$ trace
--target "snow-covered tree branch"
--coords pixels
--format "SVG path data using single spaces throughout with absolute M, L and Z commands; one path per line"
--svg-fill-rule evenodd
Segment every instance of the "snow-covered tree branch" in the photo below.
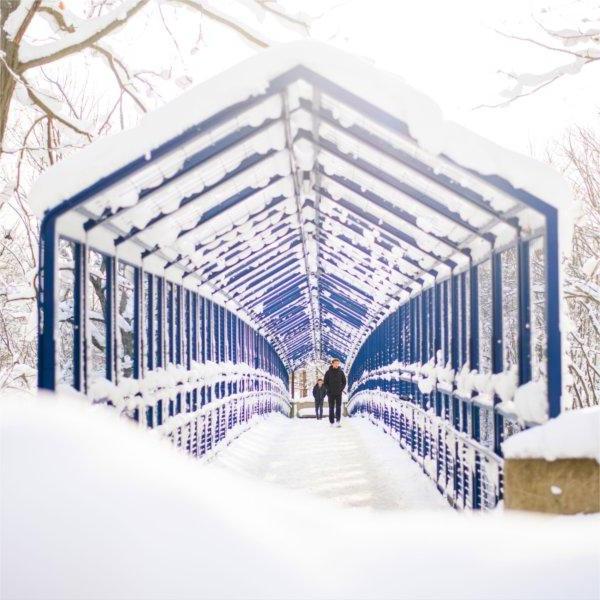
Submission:
M 504 99 L 500 102 L 481 105 L 477 108 L 485 107 L 489 108 L 506 106 L 519 99 L 534 94 L 565 77 L 578 74 L 585 68 L 600 61 L 600 7 L 593 4 L 580 3 L 581 5 L 568 7 L 569 13 L 565 14 L 557 10 L 544 9 L 539 15 L 532 16 L 537 30 L 534 35 L 522 35 L 499 30 L 495 30 L 501 36 L 532 47 L 540 48 L 555 56 L 556 65 L 540 72 L 510 71 L 501 70 L 500 74 L 508 78 L 509 86 L 500 93 Z M 567 21 L 572 24 L 567 27 L 558 25 Z

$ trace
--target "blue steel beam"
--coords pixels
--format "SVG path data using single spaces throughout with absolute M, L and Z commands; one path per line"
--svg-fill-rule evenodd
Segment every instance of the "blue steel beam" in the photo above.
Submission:
M 264 219 L 268 218 L 276 213 L 275 208 L 279 203 L 285 200 L 285 196 L 279 195 L 267 202 L 263 209 L 253 214 L 250 218 L 253 220 L 262 215 Z M 222 214 L 221 212 L 207 211 L 200 218 L 193 229 L 188 230 L 188 234 L 192 231 L 200 233 L 204 227 L 214 219 Z M 230 199 L 231 204 L 227 204 L 227 208 L 232 208 L 236 205 L 248 199 L 245 195 L 237 194 Z M 168 268 L 177 262 L 181 262 L 184 258 L 188 258 L 188 262 L 185 265 L 186 267 L 193 264 L 189 257 L 189 255 L 185 257 L 179 254 L 174 260 L 169 262 L 164 268 Z M 142 255 L 143 258 L 158 250 L 160 246 L 156 246 L 151 250 L 146 251 Z M 264 191 L 264 188 L 256 189 L 256 193 Z M 222 233 L 215 238 L 217 239 L 226 233 Z
M 84 225 L 84 230 L 89 231 L 100 225 L 104 224 L 136 208 L 141 204 L 152 194 L 167 187 L 193 170 L 204 165 L 208 161 L 218 157 L 241 144 L 248 142 L 253 136 L 264 131 L 282 118 L 281 117 L 274 119 L 270 118 L 257 127 L 245 126 L 232 132 L 209 146 L 197 152 L 186 159 L 179 170 L 171 176 L 165 178 L 157 185 L 140 190 L 137 203 L 131 206 L 121 207 L 114 211 L 106 210 L 98 219 L 89 219 Z
M 288 290 L 298 286 L 305 282 L 306 278 L 305 274 L 301 274 L 296 276 L 292 275 L 278 282 L 279 285 L 276 290 L 268 294 L 265 294 L 253 302 L 244 304 L 247 310 L 253 310 L 256 305 L 261 304 L 264 306 L 271 304 L 278 298 L 281 289 L 283 294 Z
M 247 299 L 259 293 L 265 293 L 264 290 L 267 290 L 266 294 L 277 288 L 278 284 L 289 276 L 296 276 L 298 273 L 297 265 L 295 263 L 290 267 L 286 268 L 285 271 L 280 273 L 277 280 L 264 282 L 256 287 L 249 291 L 239 292 L 233 291 L 233 296 L 241 305 L 245 306 Z
M 475 235 L 486 238 L 492 243 L 495 238 L 494 234 L 486 233 L 480 234 L 478 229 L 474 227 L 451 211 L 443 204 L 380 169 L 376 166 L 363 159 L 353 157 L 343 152 L 334 144 L 322 138 L 315 140 L 312 135 L 300 130 L 297 137 L 311 142 L 317 147 L 331 154 L 343 162 L 347 163 L 376 179 L 405 194 L 418 203 L 429 208 L 442 215 L 455 224 Z
M 501 212 L 494 210 L 491 205 L 483 196 L 471 189 L 460 184 L 442 173 L 436 173 L 433 168 L 395 146 L 356 124 L 345 127 L 340 124 L 329 110 L 322 107 L 318 109 L 312 105 L 308 99 L 300 98 L 300 105 L 303 109 L 307 110 L 314 116 L 318 115 L 319 118 L 335 129 L 344 133 L 354 140 L 380 152 L 389 158 L 396 160 L 405 166 L 460 197 L 463 201 L 481 211 L 498 222 L 503 222 L 517 229 L 513 219 L 504 218 Z
M 416 246 L 416 241 L 395 229 L 395 239 L 400 239 L 414 248 L 422 254 L 427 254 Z M 426 272 L 435 276 L 439 273 L 433 269 L 426 270 L 415 261 L 409 257 L 402 257 L 401 261 L 403 261 L 418 269 L 422 272 Z M 415 282 L 423 283 L 423 280 L 415 278 L 401 269 L 400 265 L 397 265 L 397 271 L 407 278 Z M 345 200 L 341 200 L 337 203 L 353 213 L 360 214 L 358 210 L 355 210 L 354 206 L 348 206 Z M 343 223 L 339 218 L 326 215 L 328 219 L 332 219 L 337 223 L 356 232 L 356 230 Z M 366 249 L 359 245 L 349 244 L 353 248 L 358 250 L 365 254 L 370 255 Z M 434 255 L 430 255 L 438 262 L 445 262 Z M 324 190 L 321 195 L 328 198 L 331 198 Z M 457 264 L 452 261 L 448 261 L 451 268 Z M 395 228 L 384 225 L 386 232 L 388 229 L 393 230 Z M 376 242 L 375 245 L 385 248 L 382 244 Z M 349 240 L 349 238 L 340 236 L 339 239 Z M 320 231 L 321 234 L 326 235 L 326 232 Z M 367 229 L 366 224 L 361 227 Z M 373 216 L 373 223 L 376 220 Z M 385 250 L 389 255 L 389 250 Z
M 379 218 L 369 214 L 365 211 L 354 204 L 350 201 L 343 199 L 336 201 L 330 196 L 326 190 L 321 189 L 320 193 L 349 211 L 355 214 L 369 223 L 376 226 L 380 229 L 385 231 L 396 239 L 401 241 L 413 248 L 417 252 L 434 260 L 438 263 L 442 263 L 451 268 L 457 266 L 455 262 L 449 259 L 445 259 L 439 256 L 424 250 L 419 246 L 413 237 L 401 231 L 394 227 L 382 222 Z M 402 259 L 420 270 L 436 276 L 439 273 L 434 269 L 425 269 L 410 257 L 403 256 Z
M 395 216 L 400 220 L 417 229 L 430 238 L 452 249 L 452 251 L 470 258 L 470 250 L 467 248 L 463 248 L 446 236 L 437 235 L 429 231 L 424 230 L 417 224 L 417 218 L 408 211 L 397 206 L 391 202 L 386 200 L 371 190 L 364 189 L 350 178 L 332 173 L 328 175 L 325 172 L 323 167 L 319 164 L 317 170 L 323 173 L 327 178 L 361 198 L 370 202 L 377 206 L 387 213 Z M 380 228 L 396 238 L 394 232 L 400 231 L 397 229 L 382 222 Z M 345 198 L 346 202 L 356 205 L 350 198 Z M 362 210 L 358 206 L 356 210 Z
M 323 234 L 320 239 L 322 246 L 320 250 L 322 256 L 331 257 L 329 261 L 330 263 L 339 267 L 341 260 L 335 258 L 340 256 L 344 258 L 345 271 L 352 273 L 357 279 L 365 278 L 364 283 L 368 283 L 373 273 L 366 267 L 362 269 L 363 265 L 357 264 L 354 258 L 349 255 L 343 250 L 332 250 L 327 244 L 327 237 Z M 408 289 L 408 288 L 394 284 L 390 284 L 391 292 L 397 288 Z M 400 272 L 399 274 L 404 276 L 405 280 L 414 281 L 411 277 L 407 276 Z M 355 249 L 357 248 L 346 242 L 347 246 Z M 386 292 L 388 296 L 393 297 L 391 293 Z M 340 238 L 335 238 L 339 241 L 345 241 Z
M 198 201 L 202 200 L 205 195 L 217 189 L 225 183 L 249 170 L 275 155 L 278 151 L 270 150 L 263 154 L 253 154 L 242 161 L 238 167 L 228 173 L 218 181 L 212 185 L 206 187 L 198 192 L 192 193 L 181 199 L 176 209 L 167 213 L 161 213 L 153 217 L 142 227 L 135 227 L 124 235 L 115 240 L 115 245 L 119 245 L 142 233 L 147 231 L 157 224 L 165 219 L 172 218 L 182 209 Z M 259 188 L 248 187 L 239 194 L 245 194 L 249 196 L 255 193 Z M 187 230 L 181 230 L 178 235 L 178 239 L 187 232 L 194 230 L 194 225 Z M 220 204 L 211 210 L 228 208 L 226 205 Z M 266 187 L 275 181 L 270 180 L 265 187 Z M 275 175 L 276 180 L 283 176 Z M 230 199 L 230 202 L 234 205 L 235 201 Z
M 219 247 L 201 257 L 207 262 L 201 267 L 196 267 L 192 270 L 184 274 L 184 278 L 202 271 L 203 279 L 212 278 L 213 273 L 217 267 L 219 258 L 227 261 L 249 249 L 250 240 L 243 242 L 237 242 L 224 250 L 221 248 L 219 254 Z M 252 256 L 257 259 L 264 257 L 270 252 L 275 251 L 276 247 L 283 244 L 283 239 L 289 239 L 292 234 L 299 236 L 298 232 L 288 225 L 289 221 L 286 219 L 285 223 L 281 224 L 282 228 L 287 227 L 287 231 L 283 235 L 264 247 L 259 253 L 253 252 Z M 220 274 L 232 270 L 236 265 L 231 266 L 217 273 Z M 248 264 L 247 259 L 243 259 L 240 264 Z M 277 227 L 272 230 L 274 232 L 281 230 Z M 187 265 L 192 265 L 193 261 L 190 259 Z
M 226 274 L 231 276 L 250 267 L 254 263 L 258 262 L 268 256 L 276 253 L 280 251 L 282 246 L 292 241 L 299 240 L 299 233 L 290 226 L 287 219 L 283 224 L 280 222 L 281 227 L 273 228 L 270 232 L 271 236 L 277 234 L 276 239 L 267 244 L 257 251 L 252 251 L 249 245 L 251 240 L 243 241 L 239 241 L 233 246 L 219 254 L 211 253 L 204 254 L 202 258 L 207 261 L 206 274 L 221 276 Z M 219 261 L 231 264 L 223 269 L 218 269 Z M 250 255 L 240 259 L 241 254 L 250 250 Z M 233 264 L 233 260 L 238 261 Z

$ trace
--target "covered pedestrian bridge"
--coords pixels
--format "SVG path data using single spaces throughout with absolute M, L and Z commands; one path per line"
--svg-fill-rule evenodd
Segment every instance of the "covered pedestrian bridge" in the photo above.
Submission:
M 39 327 L 39 387 L 52 390 L 69 385 L 97 401 L 107 402 L 143 427 L 157 428 L 194 455 L 203 455 L 251 424 L 256 415 L 277 411 L 289 414 L 289 374 L 308 361 L 339 357 L 349 375 L 349 413 L 367 416 L 400 442 L 455 507 L 494 507 L 502 493 L 501 440 L 519 429 L 559 414 L 561 405 L 560 276 L 559 254 L 568 189 L 560 177 L 539 163 L 504 150 L 443 118 L 436 104 L 395 77 L 329 47 L 308 41 L 270 49 L 198 86 L 147 117 L 134 129 L 97 141 L 44 173 L 30 199 L 43 220 L 41 233 Z

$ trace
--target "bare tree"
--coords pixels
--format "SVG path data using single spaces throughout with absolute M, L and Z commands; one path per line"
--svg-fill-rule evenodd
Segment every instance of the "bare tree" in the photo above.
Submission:
M 107 61 L 121 91 L 130 97 L 140 110 L 145 111 L 144 105 L 139 96 L 135 80 L 140 74 L 131 75 L 123 59 L 117 57 L 105 42 L 112 34 L 138 15 L 149 4 L 149 0 L 122 0 L 118 2 L 107 0 L 90 0 L 87 19 L 82 19 L 68 10 L 63 1 L 37 0 L 3 0 L 0 21 L 0 49 L 2 53 L 0 63 L 0 148 L 4 139 L 11 104 L 18 86 L 21 86 L 35 107 L 49 118 L 56 120 L 80 134 L 89 136 L 90 132 L 74 119 L 66 117 L 30 79 L 31 72 L 86 50 L 95 51 L 99 56 Z M 264 32 L 234 16 L 226 13 L 217 3 L 206 0 L 169 0 L 170 4 L 183 6 L 196 12 L 203 17 L 231 29 L 257 47 L 266 47 L 270 43 Z M 253 10 L 274 16 L 280 21 L 304 34 L 308 33 L 309 24 L 306 18 L 290 15 L 274 1 L 264 0 L 252 0 Z M 54 40 L 41 44 L 34 44 L 28 41 L 28 34 L 39 18 L 49 22 L 55 33 Z M 240 0 L 241 5 L 248 4 Z
M 579 11 L 579 13 L 561 14 L 556 10 L 544 9 L 538 14 L 531 17 L 537 31 L 537 35 L 522 35 L 496 30 L 499 35 L 528 45 L 546 50 L 556 57 L 557 66 L 539 73 L 509 71 L 500 71 L 510 82 L 510 86 L 501 92 L 505 100 L 492 104 L 483 104 L 475 108 L 492 108 L 505 106 L 521 98 L 534 94 L 566 76 L 577 74 L 590 65 L 600 61 L 600 5 L 582 3 L 578 6 L 569 6 L 570 11 Z M 568 20 L 570 24 L 566 27 L 553 25 L 552 21 L 561 21 Z
M 600 404 L 600 138 L 593 130 L 577 128 L 570 132 L 562 146 L 562 152 L 567 161 L 566 173 L 572 180 L 578 212 L 574 227 L 571 256 L 565 261 L 566 282 L 565 295 L 572 324 L 568 333 L 569 369 L 572 380 L 569 387 L 573 398 L 573 407 L 578 408 Z
M 240 0 L 224 3 L 213 0 L 168 0 L 161 2 L 146 0 L 85 0 L 78 15 L 70 11 L 66 0 L 0 0 L 0 389 L 8 387 L 28 388 L 35 384 L 36 348 L 36 321 L 38 224 L 27 203 L 28 190 L 39 174 L 71 152 L 98 137 L 134 125 L 141 115 L 166 101 L 190 82 L 179 83 L 175 70 L 186 71 L 188 59 L 185 48 L 199 46 L 207 23 L 227 30 L 257 49 L 267 46 L 274 31 L 282 39 L 303 37 L 309 33 L 310 18 L 289 13 L 275 0 Z M 165 39 L 151 41 L 176 49 L 180 64 L 134 66 L 130 59 L 137 52 L 119 51 L 119 37 L 138 46 L 138 56 L 149 41 L 128 36 L 128 28 L 141 23 L 160 31 Z M 180 22 L 184 10 L 187 23 L 193 18 L 198 24 L 185 30 L 188 37 L 193 28 L 195 39 L 185 40 L 173 25 Z M 66 296 L 61 301 L 66 307 L 70 299 Z M 103 82 L 99 87 L 97 80 L 100 74 Z

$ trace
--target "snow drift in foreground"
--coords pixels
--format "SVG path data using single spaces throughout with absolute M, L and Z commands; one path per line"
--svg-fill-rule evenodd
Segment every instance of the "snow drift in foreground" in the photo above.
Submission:
M 582 458 L 594 459 L 600 463 L 600 407 L 591 407 L 578 410 L 568 411 L 542 425 L 526 430 L 508 438 L 502 445 L 504 457 L 514 459 L 541 458 L 551 461 L 559 459 Z
M 476 515 L 441 512 L 376 513 L 359 508 L 347 509 L 270 485 L 209 469 L 177 451 L 151 433 L 139 430 L 106 408 L 86 406 L 71 399 L 44 396 L 37 399 L 3 398 L 0 404 L 2 411 L 2 553 L 2 599 L 161 598 L 512 598 L 594 598 L 599 593 L 598 549 L 592 529 L 600 524 L 596 517 L 540 517 L 500 514 Z

